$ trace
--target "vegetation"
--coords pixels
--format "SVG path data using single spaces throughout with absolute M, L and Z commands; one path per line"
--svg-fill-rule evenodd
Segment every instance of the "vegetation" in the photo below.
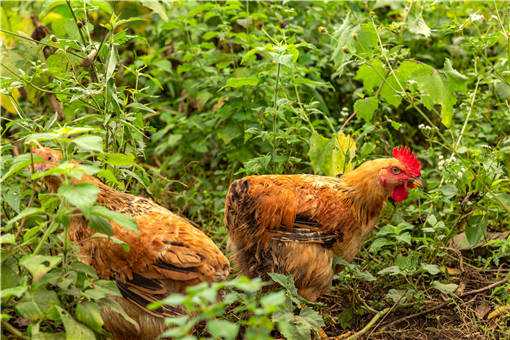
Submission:
M 1 5 L 1 205 L 1 270 L 2 336 L 11 337 L 86 339 L 105 336 L 99 310 L 109 296 L 119 294 L 113 282 L 99 279 L 92 268 L 79 262 L 76 248 L 66 236 L 70 216 L 77 207 L 85 214 L 100 235 L 107 237 L 111 229 L 106 219 L 117 218 L 94 206 L 94 189 L 69 185 L 53 194 L 47 192 L 31 169 L 30 147 L 40 144 L 61 149 L 68 160 L 80 160 L 80 167 L 61 166 L 50 171 L 70 177 L 91 173 L 115 188 L 148 197 L 197 223 L 226 251 L 226 234 L 223 222 L 223 201 L 229 182 L 244 175 L 268 173 L 313 173 L 337 176 L 367 159 L 389 154 L 393 145 L 409 145 L 421 158 L 426 190 L 414 191 L 404 204 L 387 206 L 378 229 L 352 264 L 338 260 L 339 269 L 332 292 L 315 305 L 299 299 L 291 280 L 278 274 L 272 277 L 283 289 L 266 293 L 262 281 L 239 278 L 234 270 L 231 281 L 192 288 L 187 295 L 172 295 L 161 303 L 182 305 L 191 315 L 169 319 L 168 336 L 261 339 L 280 335 L 292 339 L 308 339 L 322 329 L 329 335 L 415 338 L 424 336 L 510 338 L 510 264 L 510 6 L 504 2 L 266 2 L 109 2 L 100 0 L 54 1 L 39 2 L 3 1 Z

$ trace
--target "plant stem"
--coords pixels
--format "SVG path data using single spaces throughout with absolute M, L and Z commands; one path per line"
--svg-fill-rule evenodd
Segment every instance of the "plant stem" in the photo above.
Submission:
M 82 59 L 86 58 L 86 56 L 82 56 L 73 52 L 70 50 L 64 50 L 61 48 L 48 44 L 32 39 L 32 38 L 17 34 L 13 32 L 8 31 L 3 29 L 0 29 L 0 33 L 1 32 L 15 36 L 19 38 L 27 40 L 35 43 L 38 44 L 49 47 L 56 48 L 57 50 L 61 50 L 66 52 L 72 55 Z
M 41 250 L 43 246 L 49 237 L 55 230 L 58 226 L 58 224 L 54 222 L 50 224 L 50 225 L 45 231 L 41 239 L 36 247 L 33 252 L 32 255 L 34 255 L 38 254 Z
M 28 339 L 23 333 L 9 323 L 5 320 L 2 320 L 1 325 L 9 332 L 18 338 L 24 339 Z
M 457 149 L 460 144 L 463 135 L 467 126 L 467 125 L 472 113 L 477 92 L 480 80 L 478 77 L 475 87 L 473 95 L 471 101 L 468 113 L 461 130 L 457 140 L 454 146 L 454 152 L 457 152 Z
M 85 47 L 86 44 L 87 45 L 84 37 L 82 32 L 77 18 L 73 9 L 71 5 L 70 0 L 66 0 L 66 2 L 68 6 L 73 17 L 75 23 L 78 29 L 79 34 L 82 41 Z
M 277 65 L 277 70 L 276 81 L 274 97 L 273 112 L 273 150 L 272 154 L 273 166 L 273 170 L 276 170 L 276 134 L 277 126 L 276 128 L 277 118 L 277 108 L 278 110 L 277 101 L 277 97 L 279 89 L 280 77 L 281 64 L 279 62 Z

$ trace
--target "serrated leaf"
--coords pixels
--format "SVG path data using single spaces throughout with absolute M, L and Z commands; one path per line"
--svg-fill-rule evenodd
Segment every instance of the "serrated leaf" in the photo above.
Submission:
M 367 122 L 371 122 L 373 117 L 373 113 L 374 113 L 378 106 L 378 99 L 375 97 L 365 97 L 367 98 L 358 99 L 354 104 L 354 110 L 358 116 L 365 120 Z
M 100 136 L 88 135 L 84 135 L 86 136 L 81 136 L 76 138 L 71 141 L 76 144 L 81 150 L 86 151 L 91 151 L 102 152 L 103 147 L 102 146 L 102 139 Z
M 69 203 L 78 208 L 82 210 L 92 206 L 96 201 L 99 190 L 97 187 L 92 184 L 88 183 L 79 183 L 75 185 L 69 184 L 65 184 L 61 186 L 58 190 L 58 194 L 66 199 Z
M 441 115 L 442 123 L 447 127 L 451 126 L 453 117 L 453 106 L 456 101 L 454 94 L 446 85 L 438 71 L 431 66 L 413 61 L 407 60 L 398 67 L 393 74 L 388 77 L 382 87 L 380 93 L 381 97 L 389 104 L 395 107 L 399 106 L 401 102 L 403 93 L 402 88 L 407 91 L 411 91 L 415 90 L 419 93 L 421 102 L 427 109 L 432 110 L 435 105 L 441 105 Z
M 31 164 L 32 160 L 32 156 L 29 154 L 22 154 L 14 158 L 10 167 L 0 179 L 0 183 L 4 182 L 3 181 L 19 172 Z M 41 158 L 39 157 L 34 155 L 34 162 L 35 162 Z
M 431 31 L 429 27 L 423 18 L 421 13 L 417 12 L 416 12 L 408 16 L 408 18 L 407 25 L 410 32 L 417 34 L 422 35 L 428 38 L 430 36 L 431 32 Z
M 26 218 L 33 215 L 41 215 L 45 213 L 43 209 L 39 208 L 28 207 L 30 208 L 25 208 L 23 211 L 13 218 L 6 223 L 5 227 L 3 227 L 3 232 L 5 232 L 9 231 L 13 227 L 16 222 Z
M 155 13 L 159 15 L 164 21 L 168 21 L 169 19 L 164 6 L 163 4 L 156 0 L 142 0 L 141 3 L 144 6 L 150 9 Z
M 86 214 L 86 217 L 88 221 L 89 226 L 98 232 L 112 237 L 113 233 L 112 227 L 111 225 L 107 219 L 101 216 L 96 215 L 92 214 Z
M 67 313 L 63 308 L 57 307 L 63 324 L 66 331 L 66 340 L 95 340 L 96 338 L 93 331 L 88 328 L 84 325 L 78 322 Z
M 383 83 L 385 79 L 386 71 L 384 64 L 378 59 L 374 59 L 369 62 L 361 66 L 357 72 L 355 78 L 357 80 L 361 80 L 366 93 L 371 94 L 373 93 L 374 88 L 379 87 Z
M 471 246 L 477 245 L 485 236 L 486 228 L 488 222 L 484 215 L 474 215 L 469 218 L 467 224 L 465 228 L 465 235 L 467 240 Z
M 106 162 L 111 165 L 114 166 L 130 166 L 135 164 L 135 157 L 133 154 L 127 153 L 129 154 L 113 153 L 110 153 L 106 154 Z
M 130 216 L 114 211 L 108 209 L 108 208 L 101 206 L 95 206 L 89 211 L 93 214 L 98 215 L 107 219 L 121 226 L 126 229 L 137 232 L 138 228 L 136 223 Z
M 421 266 L 422 269 L 432 275 L 436 275 L 436 274 L 440 273 L 440 270 L 438 266 L 434 264 L 430 264 L 422 263 Z
M 212 336 L 216 338 L 229 339 L 235 339 L 239 331 L 239 325 L 226 320 L 215 319 L 217 320 L 209 320 L 207 323 L 207 328 L 209 332 Z
M 15 306 L 17 312 L 24 317 L 33 320 L 49 319 L 54 321 L 58 320 L 58 315 L 55 308 L 60 307 L 60 302 L 55 291 L 49 290 L 45 288 L 41 288 L 37 289 L 33 289 L 25 294 L 21 300 Z
M 104 322 L 101 316 L 101 312 L 97 304 L 92 302 L 86 302 L 77 304 L 75 314 L 76 312 L 76 319 L 86 325 L 90 328 L 99 333 L 103 333 L 102 327 Z
M 369 251 L 375 253 L 376 253 L 381 249 L 386 246 L 395 244 L 394 243 L 394 242 L 388 239 L 384 238 L 378 238 L 372 242 L 369 248 Z
M 68 59 L 67 61 L 66 54 L 62 51 L 57 51 L 56 53 L 52 54 L 47 58 L 46 62 L 48 66 L 48 72 L 54 76 L 60 77 L 64 76 L 67 69 Z
M 252 87 L 256 86 L 258 83 L 258 79 L 255 75 L 250 77 L 243 77 L 229 78 L 227 81 L 226 85 L 227 87 L 238 88 L 245 86 Z
M 20 261 L 20 265 L 26 268 L 31 274 L 33 278 L 33 282 L 37 282 L 48 272 L 59 264 L 62 259 L 61 256 L 52 256 L 34 255 L 30 254 L 22 257 Z
M 431 286 L 436 289 L 446 294 L 452 294 L 458 287 L 458 285 L 453 283 L 451 283 L 445 284 L 438 281 L 433 281 Z

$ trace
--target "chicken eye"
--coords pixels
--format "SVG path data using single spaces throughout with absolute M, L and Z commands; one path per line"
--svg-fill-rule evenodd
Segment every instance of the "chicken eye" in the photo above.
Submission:
M 48 156 L 48 161 L 52 161 L 53 159 L 53 157 L 52 156 Z
M 401 173 L 401 170 L 397 167 L 393 167 L 391 170 L 392 173 L 396 175 Z

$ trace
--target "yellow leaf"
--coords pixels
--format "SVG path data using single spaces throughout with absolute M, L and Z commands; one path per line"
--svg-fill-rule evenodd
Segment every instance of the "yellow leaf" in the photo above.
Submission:
M 17 102 L 17 101 L 20 96 L 18 89 L 13 89 L 11 93 L 12 97 L 2 94 L 0 94 L 0 106 L 2 106 L 7 112 L 12 113 L 16 113 L 16 106 L 13 100 Z
M 509 315 L 510 313 L 510 304 L 505 305 L 499 306 L 496 308 L 488 315 L 487 319 L 491 320 L 491 319 L 499 317 L 505 315 Z
M 338 169 L 340 173 L 344 173 L 352 170 L 353 164 L 352 166 L 352 161 L 355 155 L 356 151 L 356 143 L 354 139 L 348 135 L 346 135 L 342 132 L 338 132 L 336 136 L 336 141 L 338 149 Z

